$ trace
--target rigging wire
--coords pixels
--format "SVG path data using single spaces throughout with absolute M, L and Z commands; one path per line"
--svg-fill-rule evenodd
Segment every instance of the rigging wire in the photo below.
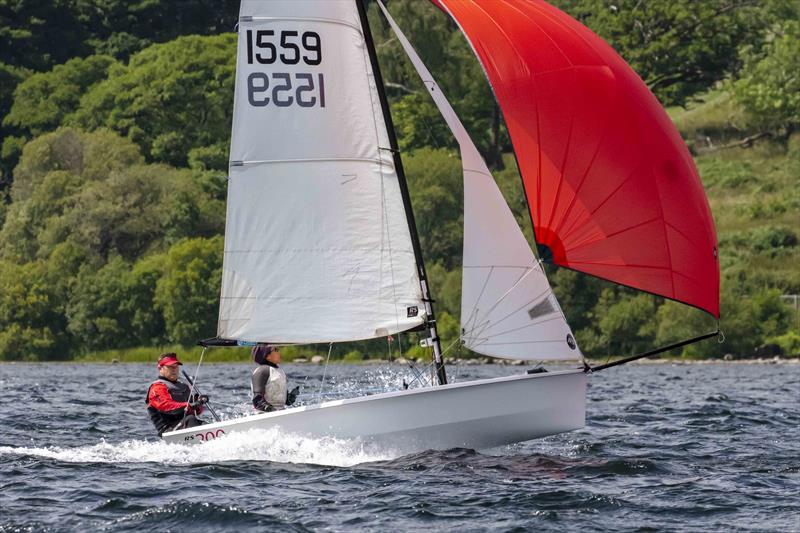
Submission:
M 196 393 L 195 385 L 197 381 L 199 372 L 207 347 L 204 346 L 201 353 L 195 372 L 191 385 L 191 390 Z
M 188 375 L 184 371 L 184 374 L 189 382 L 190 386 L 190 397 L 199 397 L 200 393 L 196 387 L 197 378 L 207 347 L 204 346 L 202 350 L 194 376 L 191 380 Z M 215 421 L 219 422 L 221 419 L 210 405 L 207 406 Z M 184 411 L 184 415 L 181 424 L 190 413 L 188 404 Z
M 432 141 L 436 149 L 442 149 L 443 147 L 438 141 L 431 121 L 424 115 L 420 117 L 423 126 L 428 134 L 428 138 Z M 393 58 L 401 63 L 407 63 L 407 56 L 403 53 L 401 53 L 402 47 L 394 46 L 394 42 L 397 42 L 395 38 L 391 38 L 386 44 L 389 44 L 388 48 L 393 56 Z M 428 347 L 428 353 L 432 361 L 435 359 L 432 345 Z M 400 336 L 398 333 L 398 348 L 402 358 L 402 347 L 399 340 Z M 425 91 L 414 91 L 414 94 L 421 94 L 419 93 L 429 94 L 427 90 Z M 423 86 L 425 86 L 426 81 L 422 81 Z M 441 355 L 443 358 L 444 354 L 444 350 Z M 416 80 L 416 76 L 412 79 Z
M 382 214 L 381 221 L 382 225 L 381 232 L 381 263 L 383 260 L 383 244 L 385 236 L 388 253 L 390 273 L 391 277 L 393 302 L 395 310 L 395 329 L 397 333 L 399 356 L 402 356 L 402 347 L 400 343 L 400 332 L 397 290 L 394 274 L 394 269 L 389 218 L 389 213 L 386 195 L 385 182 L 384 165 L 380 165 L 381 183 Z M 388 150 L 385 148 L 381 148 L 378 135 L 379 128 L 376 117 L 376 113 L 373 113 L 373 122 L 375 123 L 376 141 L 378 148 L 378 157 L 380 160 L 381 155 L 380 150 Z M 387 342 L 389 345 L 389 360 L 392 361 L 392 355 L 391 344 L 387 335 Z M 397 176 L 398 183 L 401 177 Z M 382 267 L 380 272 L 383 273 Z M 390 153 L 393 151 L 388 149 Z
M 382 176 L 381 188 L 382 198 L 384 206 L 384 217 L 382 217 L 382 223 L 385 223 L 386 230 L 385 234 L 387 241 L 389 252 L 390 269 L 392 277 L 393 296 L 395 307 L 395 316 L 398 344 L 398 357 L 402 357 L 402 348 L 399 321 L 399 315 L 397 307 L 397 299 L 392 256 L 391 237 L 389 230 L 388 215 L 388 211 L 386 208 L 386 198 L 383 183 L 383 170 L 381 167 L 381 178 Z M 437 148 L 441 148 L 433 135 L 433 130 L 425 117 L 423 117 L 423 121 L 429 131 L 429 135 L 436 145 Z M 393 52 L 395 60 L 401 58 L 396 48 Z M 434 360 L 432 345 L 429 350 L 430 360 Z M 389 348 L 391 362 L 391 347 Z
M 387 207 L 387 202 L 385 188 L 385 178 L 383 169 L 383 165 L 380 165 L 381 181 L 381 194 L 383 206 L 381 236 L 381 262 L 383 262 L 383 239 L 385 235 L 389 259 L 389 265 L 391 280 L 393 301 L 395 312 L 395 330 L 399 332 L 400 328 L 399 323 L 399 313 L 398 306 L 397 289 L 394 276 L 394 269 L 389 220 L 389 213 Z M 389 358 L 391 362 L 391 345 L 389 348 L 390 356 Z M 383 272 L 383 268 L 381 268 L 381 275 Z
M 406 53 L 401 53 L 402 46 L 396 38 L 393 37 L 384 43 L 389 44 L 388 48 L 392 51 L 393 58 L 397 64 L 408 64 Z M 443 147 L 438 141 L 431 121 L 424 115 L 417 117 L 421 122 L 428 135 L 429 140 L 431 141 L 437 150 L 441 150 Z M 424 94 L 430 95 L 428 91 L 429 90 L 421 91 L 416 90 L 412 92 L 413 95 Z M 419 78 L 412 76 L 412 84 Z M 419 82 L 427 88 L 425 80 Z M 393 46 L 396 42 L 398 46 Z
M 329 345 L 329 348 L 327 356 L 323 374 L 321 382 L 320 390 L 317 396 L 317 403 L 320 403 L 322 396 L 324 392 L 325 380 L 332 349 L 333 343 L 332 341 Z
M 483 314 L 483 316 L 479 316 L 479 309 L 478 305 L 483 295 L 483 290 L 476 301 L 465 324 L 469 324 L 469 327 L 465 327 L 461 337 L 480 337 L 486 330 L 495 326 L 501 322 L 518 313 L 525 310 L 528 306 L 543 297 L 548 298 L 548 291 L 545 290 L 536 295 L 533 299 L 494 322 L 487 319 L 490 313 L 508 296 L 519 286 L 522 281 L 532 273 L 537 271 L 537 268 L 523 267 L 517 267 L 526 270 L 517 281 L 500 296 L 491 305 Z M 485 283 L 484 284 L 484 289 L 491 277 L 495 267 L 491 267 Z M 558 306 L 559 315 L 566 321 L 566 319 Z
M 392 252 L 385 187 L 385 181 L 384 166 L 381 162 L 379 168 L 381 179 L 381 195 L 383 207 L 381 221 L 381 267 L 383 263 L 383 248 L 384 237 L 386 238 L 388 249 L 390 271 L 395 312 L 396 331 L 400 329 L 396 290 Z M 378 147 L 378 160 L 382 162 L 381 155 L 381 150 L 388 150 L 394 159 L 394 150 L 391 148 L 384 148 L 380 146 L 380 134 L 381 128 L 377 119 L 379 110 L 384 122 L 383 129 L 388 130 L 389 126 L 386 122 L 382 103 L 377 107 L 372 89 L 370 92 L 370 102 L 373 110 L 372 114 L 376 146 Z M 368 55 L 365 59 L 365 63 L 368 67 L 365 72 L 371 72 L 374 77 L 376 68 L 372 66 L 372 58 Z M 400 176 L 397 174 L 398 170 L 393 166 L 397 178 L 398 186 L 400 181 Z M 388 113 L 388 101 L 386 101 L 386 105 Z M 369 28 L 367 27 L 367 35 L 369 35 Z M 377 63 L 377 54 L 374 59 Z M 381 268 L 381 274 L 383 273 L 383 268 Z M 328 359 L 330 356 L 330 351 L 329 349 Z M 378 72 L 378 79 L 381 74 Z M 391 348 L 390 350 L 390 360 L 391 358 Z M 323 377 L 323 387 L 324 385 L 324 375 Z

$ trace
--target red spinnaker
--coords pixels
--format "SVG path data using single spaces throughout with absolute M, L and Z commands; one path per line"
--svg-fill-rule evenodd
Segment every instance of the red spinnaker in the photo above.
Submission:
M 716 236 L 711 212 L 695 165 L 675 126 L 641 79 L 606 42 L 571 17 L 541 0 L 430 0 L 456 20 L 478 56 L 502 109 L 520 166 L 537 242 L 553 263 L 698 307 L 719 318 L 719 271 Z

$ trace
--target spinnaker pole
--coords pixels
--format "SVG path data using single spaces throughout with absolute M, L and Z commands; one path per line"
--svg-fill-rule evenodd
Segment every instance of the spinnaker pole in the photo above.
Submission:
M 405 175 L 390 110 L 384 88 L 383 81 L 368 20 L 365 4 L 366 0 L 354 0 L 357 5 L 363 33 L 368 51 L 383 114 L 389 137 L 391 151 L 402 197 L 418 270 L 423 301 L 425 305 L 428 332 L 432 344 L 437 380 L 440 385 L 446 384 L 447 380 L 439 336 L 437 330 L 433 306 L 416 225 Z
M 665 352 L 702 341 L 720 335 L 721 331 L 718 327 L 716 331 L 678 342 L 673 344 L 635 355 L 627 357 L 608 363 L 592 367 L 585 363 L 585 370 L 588 372 L 597 372 L 609 368 L 617 366 L 641 359 L 654 356 Z

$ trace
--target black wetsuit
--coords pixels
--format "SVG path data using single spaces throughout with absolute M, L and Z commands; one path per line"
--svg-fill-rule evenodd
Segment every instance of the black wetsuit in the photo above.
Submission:
M 279 390 L 286 391 L 287 388 L 285 375 L 276 364 L 266 361 L 257 367 L 251 377 L 251 384 L 253 395 L 252 401 L 255 408 L 259 410 L 268 412 L 281 409 L 288 405 L 293 405 L 295 398 L 294 394 L 286 393 L 284 398 L 274 399 L 271 403 L 268 399 L 276 392 L 268 391 L 268 387 L 278 386 Z M 270 378 L 272 374 L 271 368 L 278 371 L 276 376 L 280 383 L 270 382 Z M 278 391 L 279 396 L 284 395 Z

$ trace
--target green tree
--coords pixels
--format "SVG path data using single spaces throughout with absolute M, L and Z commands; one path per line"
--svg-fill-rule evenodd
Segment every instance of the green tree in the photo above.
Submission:
M 426 263 L 440 262 L 445 269 L 450 269 L 461 262 L 461 244 L 463 232 L 462 224 L 463 178 L 459 159 L 454 153 L 444 150 L 421 149 L 403 158 L 404 166 L 409 182 L 409 186 L 416 223 Z
M 89 130 L 106 126 L 135 141 L 148 159 L 178 166 L 185 166 L 191 149 L 216 145 L 229 139 L 235 66 L 235 35 L 227 34 L 210 37 L 188 36 L 163 44 L 154 45 L 132 56 L 129 65 L 111 68 L 108 79 L 92 88 L 82 99 L 80 106 L 71 121 Z
M 787 139 L 800 125 L 800 47 L 800 21 L 789 21 L 765 48 L 762 54 L 751 52 L 747 57 L 747 62 L 741 77 L 734 85 L 734 93 L 738 102 L 744 107 L 752 123 L 763 130 L 782 134 Z
M 133 260 L 149 250 L 191 235 L 213 235 L 221 232 L 224 216 L 221 202 L 209 200 L 193 180 L 191 171 L 174 169 L 163 165 L 140 165 L 115 172 L 106 180 L 89 184 L 79 193 L 75 204 L 80 207 L 72 210 L 55 222 L 62 232 L 69 231 L 72 238 L 93 250 L 103 258 L 113 251 L 128 260 Z
M 232 30 L 238 16 L 238 3 L 227 0 L 182 0 L 178 2 L 159 0 L 96 0 L 85 4 L 77 3 L 77 7 L 91 32 L 86 41 L 97 53 L 109 54 L 119 58 L 126 58 L 131 54 L 154 43 L 170 41 L 182 35 L 212 35 Z
M 9 128 L 0 128 L 0 138 L 4 139 L 0 145 L 0 201 L 4 200 L 5 192 L 11 184 L 11 174 L 22 148 L 23 142 L 13 135 L 14 131 Z M 0 121 L 8 112 L 13 104 L 14 88 L 30 74 L 29 70 L 0 63 Z M 2 224 L 2 218 L 0 218 L 0 224 Z
M 455 148 L 455 139 L 430 97 L 418 93 L 404 96 L 397 99 L 392 106 L 392 115 L 400 149 L 405 152 L 426 147 Z
M 466 40 L 453 22 L 431 3 L 412 0 L 392 0 L 387 6 L 452 104 L 490 168 L 503 168 L 502 150 L 510 150 L 510 143 L 489 85 L 478 61 Z M 439 115 L 413 67 L 379 11 L 375 6 L 370 12 L 377 51 L 387 89 L 399 127 L 399 140 L 404 149 L 415 149 L 430 146 L 441 148 L 453 145 L 453 141 L 443 120 Z
M 75 199 L 84 183 L 82 178 L 67 171 L 54 171 L 47 174 L 28 200 L 13 203 L 10 207 L 6 223 L 0 231 L 0 251 L 2 256 L 20 261 L 32 260 L 38 256 L 43 244 L 53 245 L 46 248 L 48 252 L 67 237 L 68 227 L 61 232 L 54 231 L 53 221 L 59 219 L 64 213 L 76 208 Z
M 227 0 L 183 0 L 179 2 L 159 0 L 71 0 L 34 1 L 3 0 L 0 4 L 0 125 L 11 104 L 11 96 L 16 86 L 32 71 L 45 72 L 54 66 L 93 54 L 106 54 L 125 61 L 132 54 L 154 43 L 168 41 L 187 34 L 216 34 L 233 29 L 237 15 L 238 3 Z M 0 132 L 3 146 L 0 158 L 0 193 L 12 183 L 12 172 L 24 143 L 23 132 L 11 126 L 2 126 Z M 42 117 L 39 110 L 34 110 L 33 117 L 39 120 L 53 118 L 52 114 Z M 62 124 L 50 124 L 48 128 L 53 129 Z M 56 92 L 60 92 L 59 86 L 52 86 Z
M 752 357 L 758 347 L 765 343 L 769 338 L 778 336 L 788 331 L 790 322 L 790 310 L 780 299 L 780 291 L 773 289 L 763 289 L 742 295 L 732 284 L 724 283 L 721 298 L 721 326 L 725 336 L 725 343 L 710 346 L 708 351 L 700 352 L 708 355 L 719 356 L 729 353 L 738 358 Z
M 12 199 L 16 202 L 21 202 L 30 198 L 36 188 L 50 172 L 62 171 L 81 176 L 88 180 L 95 181 L 103 180 L 114 171 L 145 162 L 136 146 L 129 141 L 107 130 L 99 130 L 88 134 L 72 128 L 62 128 L 54 132 L 43 135 L 26 144 L 19 163 L 15 171 L 15 181 L 12 191 Z
M 165 342 L 164 321 L 161 312 L 154 304 L 156 286 L 163 273 L 163 255 L 152 255 L 132 265 L 117 255 L 113 257 L 99 269 L 93 264 L 86 263 L 82 265 L 73 285 L 66 311 L 69 332 L 73 335 L 80 350 L 98 350 L 157 344 Z
M 65 116 L 77 109 L 81 96 L 94 85 L 104 79 L 109 69 L 115 62 L 113 58 L 101 55 L 88 57 L 84 59 L 76 58 L 56 66 L 48 72 L 33 74 L 15 88 L 13 105 L 3 120 L 3 125 L 17 128 L 30 136 L 36 136 L 58 128 Z
M 656 316 L 657 330 L 655 343 L 659 346 L 664 346 L 678 342 L 706 333 L 714 331 L 716 327 L 716 320 L 706 313 L 699 310 L 674 301 L 666 301 L 658 309 Z M 713 354 L 718 351 L 716 343 L 713 339 L 708 340 L 685 348 L 680 348 L 672 351 L 670 355 L 679 355 L 683 353 L 694 355 L 703 355 Z
M 64 307 L 66 303 L 67 277 L 57 270 L 60 265 L 43 262 L 20 264 L 0 260 L 0 359 L 11 360 L 34 359 L 65 359 L 69 356 L 70 340 L 66 330 L 66 321 L 64 317 Z
M 166 334 L 163 314 L 155 303 L 155 293 L 158 282 L 164 274 L 163 257 L 162 253 L 145 257 L 137 261 L 126 280 L 127 299 L 121 303 L 121 310 L 130 316 L 131 326 L 131 337 L 135 345 L 150 345 L 161 344 L 166 341 Z
M 0 63 L 42 71 L 55 64 L 62 63 L 73 57 L 84 55 L 91 49 L 85 42 L 86 32 L 74 0 L 53 0 L 45 2 L 7 1 L 0 2 Z
M 619 289 L 604 289 L 592 313 L 595 326 L 594 331 L 584 331 L 577 340 L 584 341 L 582 349 L 595 355 L 630 355 L 653 347 L 656 334 L 656 324 L 654 318 L 659 305 L 659 299 L 651 295 L 639 293 L 631 296 L 630 291 Z
M 555 294 L 573 331 L 577 334 L 579 330 L 594 327 L 594 317 L 600 318 L 603 313 L 595 313 L 594 309 L 598 302 L 598 296 L 604 288 L 611 286 L 610 282 L 605 282 L 597 278 L 564 268 L 557 268 L 554 274 L 548 274 Z
M 459 345 L 461 333 L 461 327 L 458 319 L 445 312 L 441 312 L 437 317 L 437 330 L 440 336 L 442 349 L 447 350 L 446 355 L 450 356 L 454 355 L 451 352 L 457 351 L 460 347 Z
M 461 291 L 462 271 L 460 266 L 448 271 L 439 263 L 426 264 L 426 268 L 431 289 L 432 294 L 436 301 L 435 308 L 437 313 L 440 311 L 448 313 L 452 317 L 459 318 L 461 309 Z
M 149 250 L 159 249 L 187 236 L 209 236 L 221 233 L 224 219 L 224 202 L 208 195 L 193 171 L 176 169 L 162 165 L 144 165 L 135 144 L 106 130 L 84 133 L 69 129 L 61 129 L 36 139 L 26 146 L 12 191 L 13 201 L 0 234 L 0 256 L 25 261 L 47 256 L 54 247 L 67 240 L 77 243 L 102 258 L 116 254 L 131 262 Z
M 749 0 L 676 0 L 668 2 L 644 2 L 636 0 L 611 1 L 607 0 L 569 0 L 560 2 L 569 12 L 610 43 L 643 79 L 664 105 L 682 105 L 692 96 L 711 87 L 740 67 L 738 48 L 761 40 L 769 19 L 763 5 Z
M 75 57 L 81 57 L 96 53 L 108 54 L 123 59 L 129 54 L 156 42 L 168 41 L 187 34 L 216 34 L 233 29 L 238 11 L 238 3 L 227 0 L 182 0 L 178 2 L 163 0 L 51 0 L 46 2 L 34 1 L 4 0 L 0 5 L 0 62 L 42 71 Z
M 174 245 L 163 257 L 164 276 L 157 282 L 155 293 L 155 304 L 163 313 L 168 338 L 174 342 L 186 345 L 194 343 L 199 339 L 213 336 L 216 329 L 217 312 L 219 307 L 219 299 L 222 265 L 223 240 L 220 236 L 209 239 L 200 238 L 183 240 Z
M 141 164 L 143 160 L 135 145 L 106 130 L 86 134 L 72 129 L 61 129 L 55 132 L 44 135 L 27 144 L 17 169 L 17 178 L 12 189 L 13 204 L 9 207 L 6 222 L 0 230 L 0 257 L 14 258 L 22 262 L 32 260 L 38 253 L 43 242 L 60 243 L 66 235 L 57 231 L 53 224 L 69 210 L 83 208 L 75 203 L 77 198 L 87 180 L 95 181 L 105 179 L 110 172 L 134 164 Z
M 68 329 L 82 348 L 92 350 L 131 346 L 131 318 L 128 313 L 121 313 L 120 305 L 127 299 L 126 280 L 132 266 L 119 257 L 113 257 L 99 271 L 91 265 L 84 265 L 80 270 L 66 309 L 66 314 L 68 321 Z
M 784 335 L 790 330 L 791 311 L 780 299 L 781 291 L 774 289 L 747 290 L 743 293 L 740 286 L 724 279 L 721 294 L 721 314 L 720 327 L 724 335 L 724 342 L 720 343 L 711 340 L 689 346 L 682 350 L 687 355 L 698 357 L 721 357 L 729 352 L 736 358 L 752 357 L 758 347 Z M 716 321 L 706 314 L 696 310 L 688 310 L 685 306 L 672 302 L 668 302 L 658 310 L 658 328 L 657 343 L 667 344 L 713 330 Z

